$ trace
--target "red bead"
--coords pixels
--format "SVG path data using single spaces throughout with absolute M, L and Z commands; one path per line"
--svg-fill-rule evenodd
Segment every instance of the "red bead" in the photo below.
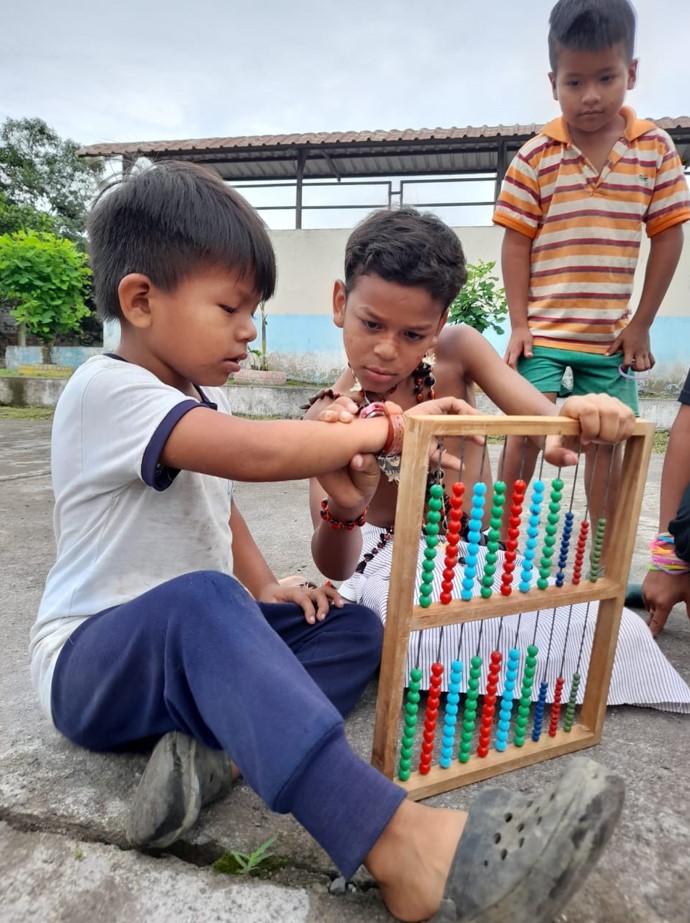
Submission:
M 448 544 L 452 546 L 456 546 L 459 542 L 459 532 L 448 532 L 446 536 L 446 540 Z
M 443 664 L 439 662 L 434 662 L 431 666 L 431 674 L 434 676 L 440 676 L 443 674 L 444 668 Z
M 514 562 L 506 561 L 504 564 L 504 572 L 507 574 L 511 574 L 515 571 L 516 563 Z
M 434 740 L 435 735 L 434 734 L 435 726 L 429 729 L 425 729 L 423 736 L 424 741 L 429 747 L 433 746 Z
M 445 605 L 449 604 L 452 600 L 452 596 L 450 592 L 447 593 L 443 591 L 440 595 L 440 602 Z
M 477 750 L 477 754 L 478 756 L 483 758 L 487 756 L 489 751 L 489 750 L 488 746 L 480 745 L 479 745 Z
M 462 496 L 465 490 L 465 486 L 463 482 L 459 481 L 454 482 L 452 489 L 454 494 L 459 495 L 457 496 Z
M 510 528 L 508 531 L 508 537 L 513 540 L 515 540 L 519 538 L 520 533 L 519 529 Z
M 505 585 L 501 586 L 500 591 L 502 595 L 507 596 L 511 595 L 512 591 L 512 587 L 509 585 Z
M 504 560 L 508 562 L 512 562 L 516 561 L 517 554 L 515 550 L 506 550 L 504 554 Z
M 491 663 L 500 664 L 502 660 L 502 652 L 495 650 L 490 654 L 490 659 Z
M 514 482 L 513 488 L 515 493 L 519 493 L 524 494 L 526 490 L 527 486 L 526 481 L 519 479 Z

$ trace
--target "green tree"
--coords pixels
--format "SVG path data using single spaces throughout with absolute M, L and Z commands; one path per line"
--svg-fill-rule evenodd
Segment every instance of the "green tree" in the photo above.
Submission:
M 24 331 L 34 335 L 44 343 L 44 361 L 56 336 L 79 329 L 81 320 L 90 312 L 84 301 L 91 274 L 86 262 L 86 256 L 70 241 L 48 233 L 20 231 L 0 236 L 0 301 L 11 306 L 11 314 L 20 325 L 20 342 L 24 340 Z
M 491 261 L 487 262 L 479 260 L 476 264 L 469 264 L 467 282 L 450 306 L 448 323 L 453 324 L 465 323 L 481 332 L 489 328 L 500 334 L 504 333 L 503 322 L 507 314 L 507 303 L 504 289 L 500 285 L 498 277 L 494 274 L 495 262 Z
M 85 215 L 104 170 L 101 160 L 77 157 L 78 144 L 70 139 L 63 139 L 40 118 L 13 119 L 9 118 L 0 127 L 0 189 L 8 205 L 33 210 L 34 214 L 45 214 L 53 221 L 51 229 L 56 234 L 78 240 L 83 236 Z M 36 229 L 36 220 L 27 212 L 27 228 Z
M 46 213 L 40 212 L 27 205 L 16 205 L 9 201 L 4 191 L 0 188 L 0 235 L 17 231 L 22 229 L 35 231 L 52 232 L 56 231 L 54 219 Z

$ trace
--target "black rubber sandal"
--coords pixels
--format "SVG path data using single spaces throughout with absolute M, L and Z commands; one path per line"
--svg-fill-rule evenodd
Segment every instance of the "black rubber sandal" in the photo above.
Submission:
M 489 790 L 478 796 L 472 806 L 452 864 L 440 909 L 429 923 L 550 923 L 590 872 L 610 837 L 622 810 L 624 795 L 623 780 L 588 758 L 576 757 L 559 782 L 536 797 L 500 790 Z

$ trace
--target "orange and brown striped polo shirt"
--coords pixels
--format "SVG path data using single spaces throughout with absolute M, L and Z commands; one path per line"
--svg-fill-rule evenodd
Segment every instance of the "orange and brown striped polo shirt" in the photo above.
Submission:
M 629 305 L 641 239 L 642 223 L 650 237 L 690 218 L 690 200 L 681 162 L 669 136 L 649 120 L 638 120 L 631 108 L 621 109 L 627 123 L 623 136 L 613 145 L 608 162 L 600 175 L 573 143 L 563 117 L 546 124 L 541 133 L 523 145 L 508 169 L 493 218 L 495 223 L 532 237 L 528 319 L 535 345 L 603 354 L 630 317 Z

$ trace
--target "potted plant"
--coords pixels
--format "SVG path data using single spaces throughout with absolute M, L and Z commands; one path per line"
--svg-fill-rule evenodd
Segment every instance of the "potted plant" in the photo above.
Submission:
M 239 383 L 266 384 L 286 384 L 286 372 L 270 369 L 267 345 L 267 314 L 264 300 L 259 304 L 260 320 L 261 344 L 260 348 L 249 348 L 250 368 L 244 368 L 234 374 L 234 382 Z

